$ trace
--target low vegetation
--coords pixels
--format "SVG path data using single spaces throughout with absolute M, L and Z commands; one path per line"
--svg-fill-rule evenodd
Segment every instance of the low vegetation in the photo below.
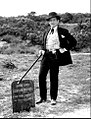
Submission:
M 47 15 L 36 16 L 34 11 L 33 13 L 31 13 L 26 16 L 11 17 L 5 18 L 7 17 L 0 17 L 0 53 L 3 54 L 7 54 L 20 53 L 18 54 L 25 53 L 36 53 L 36 47 L 39 48 L 41 47 L 42 39 L 43 32 L 47 29 L 49 25 L 48 24 L 46 21 Z M 90 52 L 90 46 L 91 32 L 90 19 L 90 15 L 89 13 L 85 14 L 79 14 L 81 13 L 75 14 L 66 13 L 64 14 L 59 14 L 61 18 L 60 25 L 60 26 L 68 29 L 70 33 L 72 33 L 76 39 L 77 41 L 77 46 L 73 49 L 74 51 L 83 52 Z M 32 48 L 32 49 L 30 48 L 31 46 Z M 2 44 L 3 41 L 3 46 Z M 34 51 L 33 49 L 34 47 Z

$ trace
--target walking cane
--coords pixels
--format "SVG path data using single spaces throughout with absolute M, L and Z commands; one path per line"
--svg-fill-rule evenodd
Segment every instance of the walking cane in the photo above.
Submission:
M 22 77 L 18 83 L 20 84 L 22 81 L 22 80 L 30 70 L 31 68 L 32 70 L 32 68 L 42 55 L 42 53 L 33 63 L 31 66 Z

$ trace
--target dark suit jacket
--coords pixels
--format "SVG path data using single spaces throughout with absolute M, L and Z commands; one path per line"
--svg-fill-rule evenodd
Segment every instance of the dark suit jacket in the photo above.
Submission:
M 58 55 L 58 65 L 60 66 L 69 65 L 67 64 L 72 64 L 72 59 L 70 54 L 70 50 L 74 47 L 75 47 L 77 42 L 75 38 L 69 33 L 67 29 L 62 28 L 58 26 L 58 30 L 57 28 L 58 31 L 58 35 L 60 43 L 60 48 L 65 48 L 68 50 L 64 53 L 60 53 L 60 52 L 56 55 Z M 44 33 L 43 38 L 42 49 L 45 50 L 46 50 L 46 42 L 48 33 L 50 29 L 49 29 Z M 62 35 L 65 36 L 63 39 Z

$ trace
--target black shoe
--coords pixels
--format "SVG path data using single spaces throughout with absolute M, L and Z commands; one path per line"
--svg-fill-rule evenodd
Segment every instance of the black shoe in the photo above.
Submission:
M 36 103 L 36 104 L 40 104 L 41 103 L 46 102 L 46 100 L 42 99 L 37 102 Z

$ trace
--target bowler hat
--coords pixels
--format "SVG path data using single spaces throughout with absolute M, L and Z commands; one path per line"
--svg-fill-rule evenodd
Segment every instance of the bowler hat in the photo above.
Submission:
M 55 12 L 51 12 L 50 11 L 49 16 L 46 20 L 48 21 L 52 18 L 58 18 L 56 19 L 60 20 L 60 16 L 56 14 L 58 13 Z

